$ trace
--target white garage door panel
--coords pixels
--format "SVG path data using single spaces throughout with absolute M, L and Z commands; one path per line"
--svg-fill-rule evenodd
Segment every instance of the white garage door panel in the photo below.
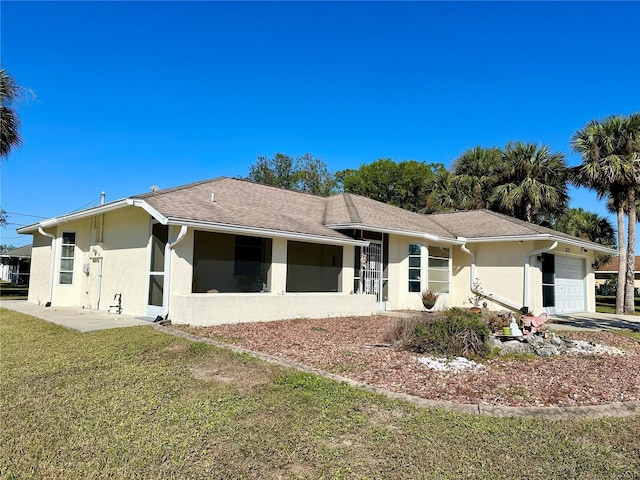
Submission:
M 579 259 L 567 257 L 555 256 L 555 294 L 556 300 L 555 313 L 569 313 L 582 312 L 586 310 L 585 293 L 585 286 L 584 263 L 583 259 Z

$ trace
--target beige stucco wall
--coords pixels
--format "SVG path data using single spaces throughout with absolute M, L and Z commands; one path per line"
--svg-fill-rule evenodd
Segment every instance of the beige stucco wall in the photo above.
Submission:
M 553 241 L 526 241 L 521 243 L 515 242 L 501 242 L 468 244 L 467 248 L 476 255 L 476 278 L 480 281 L 483 291 L 494 296 L 494 301 L 490 298 L 484 300 L 492 310 L 501 310 L 509 307 L 518 309 L 524 305 L 524 265 L 529 252 L 551 246 Z M 471 307 L 469 297 L 473 296 L 470 289 L 471 265 L 471 256 L 463 252 L 460 247 L 454 247 L 453 289 L 452 304 L 456 306 Z M 547 253 L 558 255 L 584 259 L 586 267 L 585 293 L 586 297 L 586 311 L 595 311 L 594 277 L 592 266 L 593 258 L 593 251 L 584 252 L 578 247 L 560 243 L 556 248 Z M 530 260 L 528 288 L 528 308 L 535 313 L 540 313 L 545 310 L 542 305 L 542 274 L 535 254 Z M 505 300 L 501 303 L 498 299 Z
M 132 207 L 104 214 L 103 241 L 99 242 L 97 226 L 101 225 L 102 218 L 98 216 L 69 222 L 44 230 L 56 235 L 54 250 L 54 265 L 52 300 L 52 306 L 72 306 L 104 310 L 115 304 L 114 296 L 117 292 L 122 294 L 123 314 L 143 315 L 145 311 L 148 280 L 147 270 L 150 217 L 143 210 Z M 39 304 L 45 304 L 48 296 L 50 274 L 50 239 L 39 234 L 34 234 L 34 247 L 32 253 L 32 269 L 28 301 Z M 76 241 L 73 282 L 69 285 L 58 284 L 58 275 L 60 264 L 61 237 L 64 232 L 76 232 Z M 100 269 L 102 265 L 102 277 L 100 282 Z M 101 285 L 99 298 L 98 293 L 98 286 Z
M 28 302 L 40 305 L 45 305 L 48 300 L 50 277 L 50 266 L 51 239 L 38 233 L 33 234 L 33 244 L 31 258 L 31 263 L 30 278 L 28 296 Z
M 148 284 L 150 224 L 151 220 L 150 216 L 141 209 L 132 207 L 115 212 L 105 214 L 103 251 L 104 252 L 100 310 L 105 310 L 115 303 L 114 296 L 117 292 L 122 294 L 123 313 L 134 315 L 144 315 L 146 311 Z M 96 275 L 99 269 L 99 262 L 91 262 L 91 276 Z M 97 281 L 94 281 L 90 296 L 86 300 L 91 303 L 97 290 Z M 100 253 L 99 244 L 95 249 Z
M 211 294 L 196 293 L 187 295 L 171 295 L 171 321 L 176 324 L 207 325 L 302 318 L 326 318 L 330 317 L 371 315 L 375 313 L 375 297 L 371 295 L 351 295 L 340 293 L 287 293 L 280 295 L 275 293 Z
M 416 244 L 421 245 L 421 289 L 426 291 L 428 283 L 428 273 L 427 269 L 429 246 L 450 247 L 446 245 L 440 245 L 420 238 L 398 235 L 389 235 L 388 264 L 388 289 L 387 310 L 424 310 L 420 293 L 408 292 L 409 274 L 409 261 L 408 253 L 410 244 Z M 435 309 L 445 309 L 451 304 L 451 294 L 441 294 L 436 305 Z

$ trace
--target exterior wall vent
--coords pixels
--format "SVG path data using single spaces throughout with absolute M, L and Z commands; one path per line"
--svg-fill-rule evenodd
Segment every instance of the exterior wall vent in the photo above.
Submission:
M 211 195 L 211 202 L 214 203 L 216 202 L 216 197 L 214 192 L 212 192 Z

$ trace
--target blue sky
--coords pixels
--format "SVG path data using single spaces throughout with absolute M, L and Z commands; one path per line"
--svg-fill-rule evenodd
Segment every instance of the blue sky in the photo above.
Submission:
M 570 136 L 590 120 L 640 111 L 640 2 L 410 2 L 406 3 L 366 2 L 5 2 L 1 3 L 1 63 L 20 84 L 32 88 L 38 98 L 19 104 L 24 145 L 1 164 L 1 205 L 9 214 L 10 226 L 2 230 L 0 244 L 24 245 L 32 238 L 15 234 L 15 227 L 98 203 L 102 190 L 109 201 L 148 191 L 153 184 L 164 188 L 218 176 L 245 176 L 257 156 L 284 152 L 295 156 L 308 152 L 323 159 L 332 171 L 357 167 L 383 157 L 448 164 L 472 146 L 503 146 L 510 141 L 539 142 L 565 154 L 570 166 L 580 162 L 570 148 Z M 572 190 L 572 205 L 607 214 L 592 192 Z

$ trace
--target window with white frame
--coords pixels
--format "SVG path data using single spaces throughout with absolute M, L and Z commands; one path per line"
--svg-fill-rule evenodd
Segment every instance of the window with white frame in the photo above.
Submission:
M 408 292 L 421 292 L 421 246 L 418 244 L 409 244 L 408 255 Z
M 435 293 L 449 293 L 450 289 L 450 249 L 443 247 L 436 247 L 430 246 L 428 250 L 428 289 Z
M 73 276 L 76 241 L 76 234 L 73 232 L 63 232 L 62 237 L 59 276 L 59 284 L 73 284 Z

